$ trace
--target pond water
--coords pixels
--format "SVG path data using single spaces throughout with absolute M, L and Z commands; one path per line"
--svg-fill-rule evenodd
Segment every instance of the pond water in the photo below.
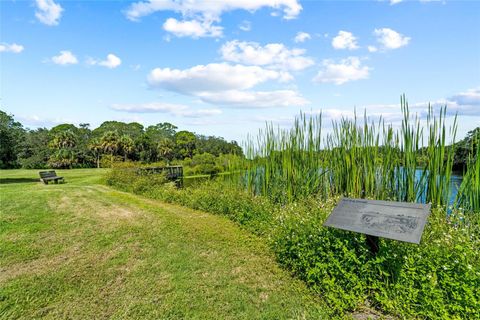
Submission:
M 231 175 L 220 175 L 216 176 L 208 176 L 186 177 L 184 179 L 184 187 L 189 187 L 197 185 L 209 180 L 231 178 Z M 461 172 L 452 173 L 451 178 L 450 189 L 449 204 L 453 204 L 458 191 L 463 179 Z M 419 180 L 423 171 L 420 169 L 416 171 L 416 176 Z

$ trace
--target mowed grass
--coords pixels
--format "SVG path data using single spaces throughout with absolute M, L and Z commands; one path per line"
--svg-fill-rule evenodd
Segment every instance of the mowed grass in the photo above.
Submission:
M 226 218 L 146 199 L 111 189 L 101 184 L 102 170 L 94 169 L 56 171 L 66 178 L 66 184 L 44 185 L 37 180 L 38 170 L 22 170 L 0 171 L 0 319 L 62 318 L 81 319 L 123 318 L 180 319 L 257 319 L 322 318 L 324 305 L 311 296 L 304 285 L 279 268 L 264 241 L 242 230 Z

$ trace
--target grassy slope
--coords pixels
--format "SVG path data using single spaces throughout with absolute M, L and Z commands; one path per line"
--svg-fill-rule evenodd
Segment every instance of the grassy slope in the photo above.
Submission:
M 226 218 L 152 201 L 110 189 L 100 184 L 100 170 L 81 170 L 57 171 L 66 178 L 67 183 L 62 185 L 44 185 L 36 181 L 37 171 L 22 170 L 0 171 L 0 318 L 130 318 L 248 319 L 261 318 L 318 318 L 322 316 L 321 305 L 310 297 L 302 283 L 294 280 L 278 267 L 268 250 L 261 240 L 240 229 Z

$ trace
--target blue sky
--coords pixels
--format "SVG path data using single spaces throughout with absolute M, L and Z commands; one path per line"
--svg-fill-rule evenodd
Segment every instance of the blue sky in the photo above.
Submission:
M 322 112 L 327 121 L 352 115 L 354 108 L 373 117 L 381 115 L 389 121 L 398 122 L 400 94 L 406 93 L 413 112 L 424 116 L 428 101 L 437 105 L 448 104 L 451 118 L 456 111 L 459 115 L 458 137 L 480 125 L 480 1 L 320 1 L 273 0 L 185 1 L 76 1 L 37 0 L 33 1 L 0 1 L 0 108 L 12 114 L 28 127 L 53 126 L 59 123 L 90 123 L 93 128 L 107 120 L 134 121 L 147 125 L 168 121 L 181 128 L 208 135 L 217 135 L 240 141 L 264 126 L 265 120 L 288 126 L 299 112 Z

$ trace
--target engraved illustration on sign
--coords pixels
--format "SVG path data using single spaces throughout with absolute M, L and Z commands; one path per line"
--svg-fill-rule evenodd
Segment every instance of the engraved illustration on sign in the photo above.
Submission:
M 372 200 L 343 198 L 334 209 L 328 218 L 324 225 L 340 229 L 357 232 L 372 236 L 381 237 L 402 241 L 414 243 L 420 243 L 421 238 L 426 221 L 430 211 L 430 204 L 407 203 L 403 202 Z
M 417 227 L 418 223 L 418 218 L 412 217 L 385 217 L 378 214 L 374 214 L 368 213 L 362 215 L 361 220 L 362 224 L 370 228 L 386 232 L 407 233 L 411 233 Z

